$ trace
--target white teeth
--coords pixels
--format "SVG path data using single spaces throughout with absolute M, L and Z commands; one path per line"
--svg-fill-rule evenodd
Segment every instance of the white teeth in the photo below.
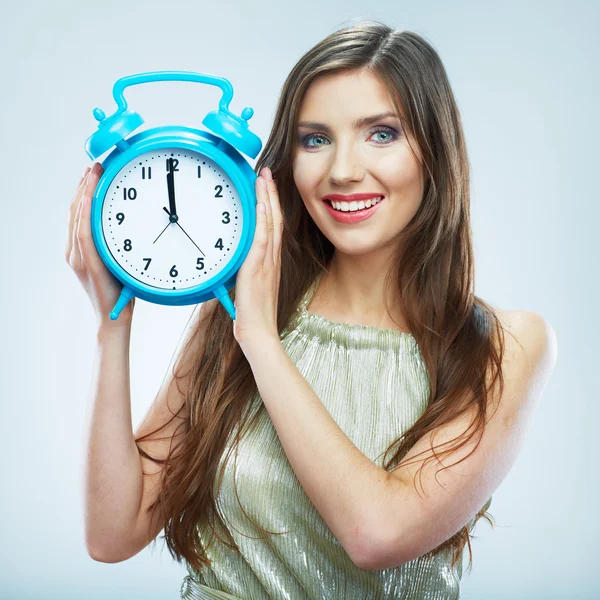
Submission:
M 350 212 L 365 209 L 363 208 L 368 208 L 376 204 L 382 200 L 383 196 L 379 196 L 379 197 L 371 199 L 358 201 L 346 202 L 340 202 L 329 200 L 330 203 L 334 209 L 339 210 L 345 212 Z

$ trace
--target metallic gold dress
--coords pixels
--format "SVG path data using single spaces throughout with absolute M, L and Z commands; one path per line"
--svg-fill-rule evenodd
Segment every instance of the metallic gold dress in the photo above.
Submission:
M 233 551 L 214 537 L 207 548 L 211 528 L 199 526 L 200 535 L 212 565 L 199 572 L 186 563 L 188 572 L 181 585 L 181 598 L 185 600 L 383 600 L 394 599 L 417 600 L 454 600 L 459 598 L 459 586 L 462 575 L 462 560 L 452 568 L 450 552 L 433 557 L 426 554 L 400 566 L 374 571 L 364 570 L 354 564 L 304 492 L 287 458 L 268 413 L 265 409 L 258 425 L 242 437 L 238 453 L 230 456 L 220 490 L 214 489 L 219 498 L 220 514 L 240 551 Z M 382 466 L 385 448 L 415 423 L 426 407 L 429 389 L 428 377 L 416 340 L 409 334 L 387 329 L 333 322 L 305 310 L 318 286 L 318 277 L 300 303 L 296 313 L 280 337 L 286 351 L 337 423 L 357 447 L 376 464 Z M 233 460 L 237 460 L 235 486 L 244 510 L 265 529 L 283 534 L 263 534 L 248 521 L 239 506 L 233 482 Z M 255 409 L 262 401 L 256 393 L 248 406 Z M 228 540 L 229 534 L 216 529 Z

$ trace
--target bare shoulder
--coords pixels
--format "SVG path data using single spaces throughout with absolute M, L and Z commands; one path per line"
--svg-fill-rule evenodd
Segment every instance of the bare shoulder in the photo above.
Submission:
M 505 331 L 505 344 L 502 365 L 504 375 L 508 388 L 508 393 L 503 395 L 506 399 L 505 409 L 511 414 L 524 411 L 532 414 L 541 397 L 555 366 L 557 355 L 557 344 L 555 332 L 549 322 L 536 312 L 521 310 L 501 311 L 495 308 L 496 313 Z
M 557 355 L 557 344 L 556 335 L 553 328 L 549 322 L 536 312 L 521 310 L 504 311 L 495 309 L 498 316 L 504 328 L 512 335 L 506 336 L 507 348 L 509 348 L 508 340 L 514 337 L 517 341 L 509 346 L 513 353 L 518 350 L 513 346 L 519 346 L 533 364 L 540 368 L 552 370 L 555 364 Z

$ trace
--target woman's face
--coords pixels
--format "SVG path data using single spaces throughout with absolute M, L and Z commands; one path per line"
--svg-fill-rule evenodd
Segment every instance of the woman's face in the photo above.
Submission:
M 359 72 L 321 75 L 314 80 L 306 91 L 300 108 L 293 166 L 293 178 L 307 210 L 319 228 L 338 250 L 345 254 L 362 255 L 394 243 L 397 235 L 415 215 L 422 200 L 423 190 L 422 171 L 409 146 L 399 118 L 394 115 L 378 118 L 374 121 L 356 125 L 355 120 L 395 111 L 385 87 L 376 77 L 365 71 Z M 361 193 L 384 197 L 370 218 L 352 223 L 336 221 L 322 198 L 330 194 L 350 194 Z M 417 143 L 411 137 L 411 145 L 418 154 Z M 335 214 L 351 215 L 350 211 Z

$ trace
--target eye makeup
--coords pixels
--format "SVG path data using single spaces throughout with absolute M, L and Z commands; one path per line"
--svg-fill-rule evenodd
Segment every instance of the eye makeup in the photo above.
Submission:
M 395 129 L 389 126 L 378 126 L 369 131 L 369 137 L 370 137 L 378 133 L 384 133 L 389 134 L 390 138 L 381 142 L 376 142 L 377 145 L 386 145 L 393 142 L 399 138 L 399 132 Z M 323 133 L 313 133 L 306 134 L 299 134 L 298 141 L 299 145 L 305 148 L 315 148 L 319 146 L 313 146 L 308 143 L 312 138 L 327 138 L 327 135 Z

